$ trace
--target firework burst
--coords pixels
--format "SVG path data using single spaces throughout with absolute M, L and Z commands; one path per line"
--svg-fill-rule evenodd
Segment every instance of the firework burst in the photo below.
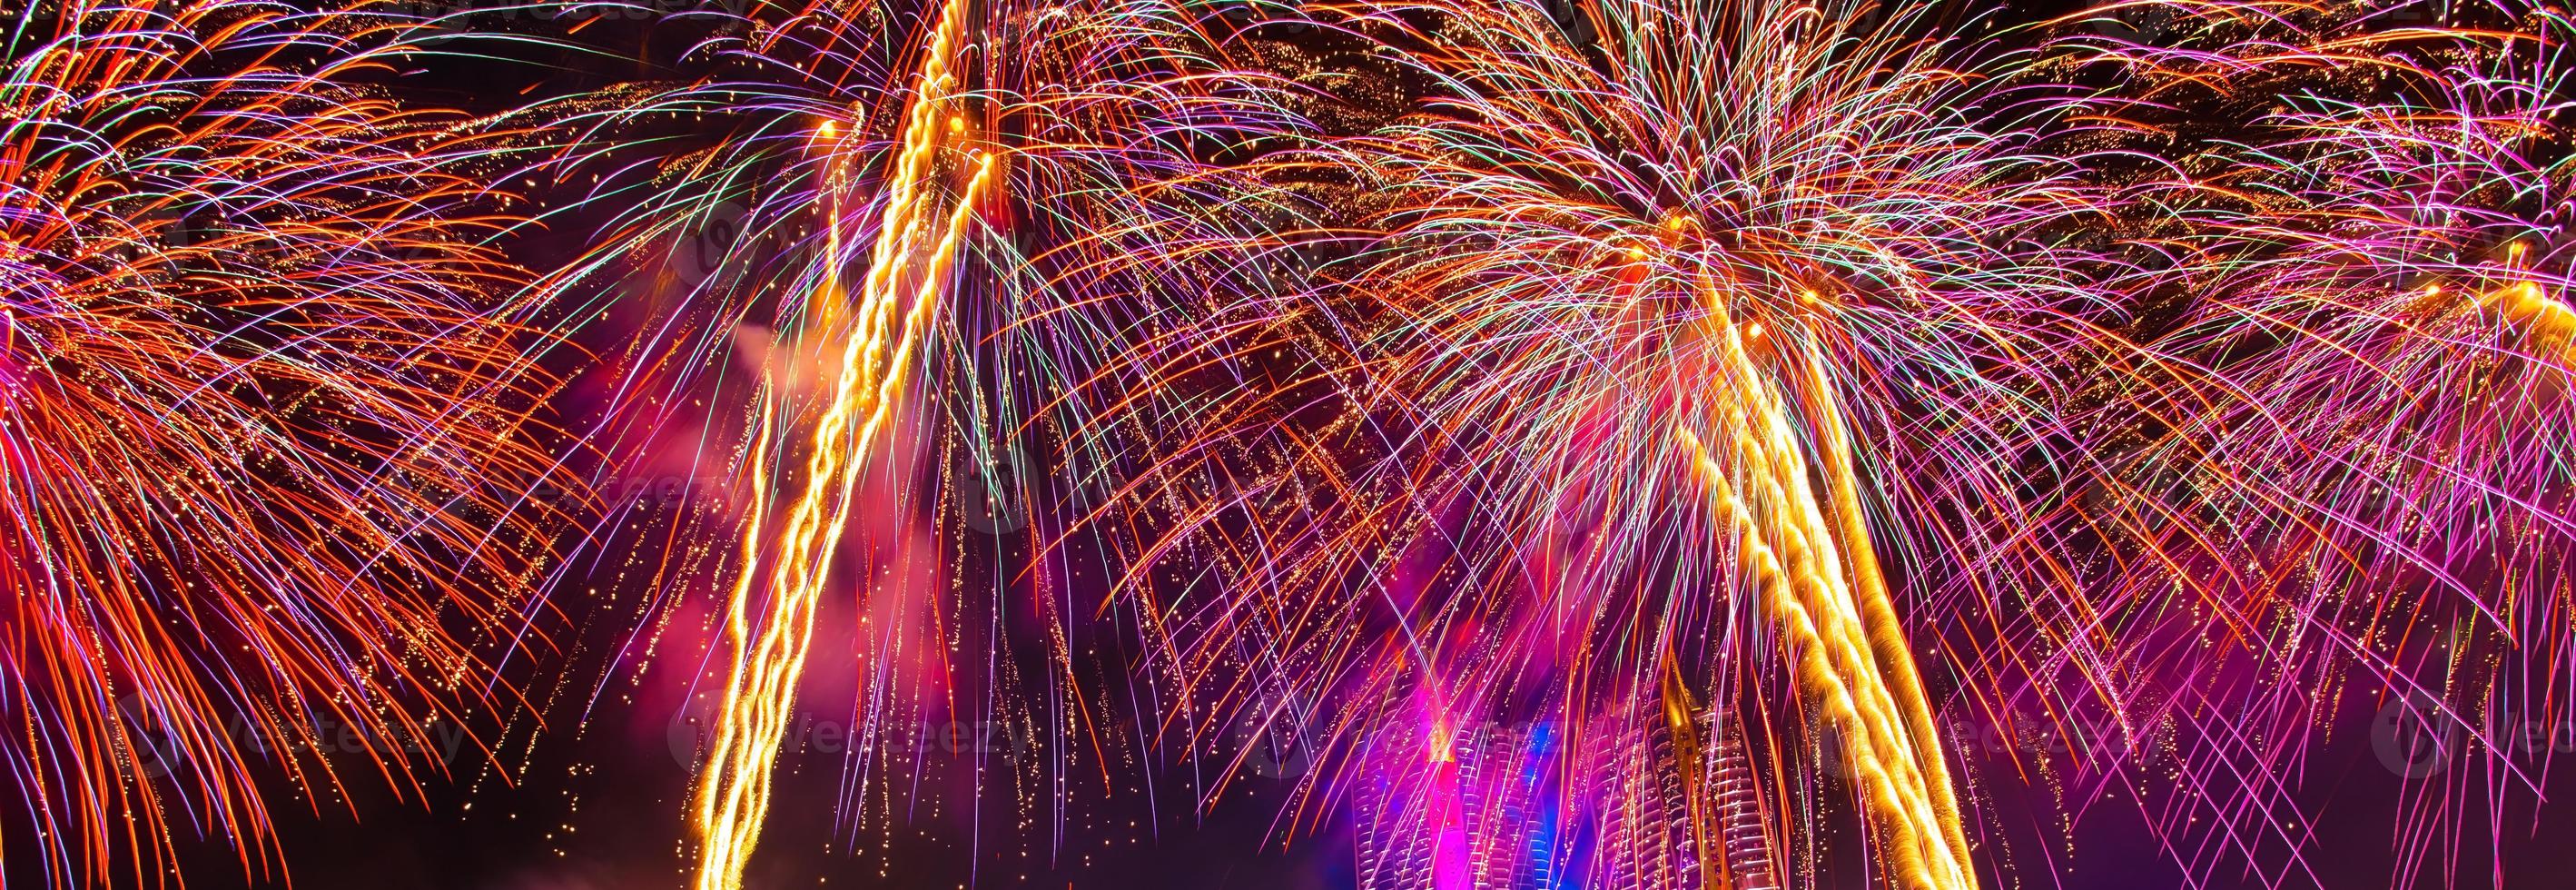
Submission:
M 542 539 L 525 493 L 548 473 L 530 413 L 546 385 L 526 357 L 538 338 L 515 319 L 513 271 L 479 240 L 507 224 L 505 201 L 455 164 L 461 119 L 406 110 L 342 80 L 383 60 L 352 48 L 385 45 L 385 19 L 292 13 L 262 4 L 139 5 L 49 3 L 11 24 L 0 136 L 0 281 L 7 292 L 0 369 L 0 569 L 11 598 L 0 619 L 0 710 L 11 727 L 0 750 L 42 842 L 15 852 L 59 883 L 105 880 L 129 852 L 134 883 L 168 881 L 166 855 L 189 831 L 237 846 L 245 870 L 274 868 L 270 805 L 252 781 L 276 772 L 318 807 L 357 772 L 409 796 L 445 763 L 427 753 L 499 693 L 487 654 L 528 632 Z M 362 766 L 318 756 L 339 743 L 330 726 L 365 737 Z
M 1205 436 L 1323 440 L 1291 475 L 1344 479 L 1327 502 L 1252 520 L 1267 543 L 1256 570 L 1298 585 L 1219 584 L 1215 623 L 1163 629 L 1208 659 L 1233 656 L 1194 637 L 1214 633 L 1297 668 L 1237 683 L 1305 703 L 1353 702 L 1305 742 L 1351 764 L 1385 816 L 1372 882 L 1399 882 L 1426 860 L 1436 884 L 1511 882 L 1537 872 L 1672 884 L 1726 881 L 1717 814 L 1693 777 L 1716 772 L 1712 710 L 1820 707 L 1853 757 L 1885 857 L 1908 886 L 1973 885 L 1974 869 L 1908 636 L 1891 609 L 1866 527 L 1855 461 L 1892 460 L 1870 444 L 1900 428 L 1899 405 L 2010 405 L 2031 376 L 2008 356 L 2108 348 L 2115 338 L 2086 322 L 2110 301 L 2066 231 L 2104 208 L 2073 160 L 2040 150 L 2058 105 L 1989 102 L 1976 69 L 2010 62 L 1988 46 L 1910 42 L 1902 25 L 1863 20 L 1870 7 L 1604 5 L 1575 28 L 1541 5 L 1500 4 L 1352 10 L 1350 30 L 1394 52 L 1383 82 L 1417 93 L 1416 111 L 1262 162 L 1355 247 L 1312 291 L 1255 293 L 1235 310 L 1300 353 L 1277 364 L 1288 381 L 1226 406 Z M 1552 811 L 1593 850 L 1557 843 L 1532 856 L 1466 856 L 1509 821 L 1500 809 L 1450 814 L 1462 799 L 1498 797 L 1445 768 L 1461 726 L 1562 725 L 1553 744 L 1479 765 L 1485 777 L 1551 773 L 1562 790 L 1509 804 Z M 1989 454 L 2052 419 L 2025 408 L 1980 414 L 1936 448 Z M 1217 708 L 1222 720 L 1278 721 L 1286 713 L 1251 702 Z M 1421 744 L 1384 744 L 1388 719 L 1416 723 Z M 1232 675 L 1210 663 L 1174 666 L 1184 676 Z M 1394 715 L 1364 705 L 1405 700 Z
M 1259 136 L 1291 148 L 1246 161 L 1268 187 L 1212 207 L 1167 209 L 1175 235 L 1147 263 L 1325 248 L 1321 282 L 1301 289 L 1240 275 L 1192 345 L 1266 343 L 1218 357 L 1262 381 L 1198 414 L 1180 452 L 1263 455 L 1312 496 L 1210 510 L 1155 551 L 1195 550 L 1222 575 L 1151 625 L 1205 735 L 1246 723 L 1336 764 L 1308 782 L 1309 802 L 1354 801 L 1370 883 L 1464 885 L 1572 876 L 1670 886 L 1738 879 L 1717 782 L 1747 726 L 1771 819 L 1820 801 L 1818 757 L 1844 761 L 1883 862 L 1902 884 L 1947 887 L 2014 870 L 2003 832 L 1953 809 L 1947 775 L 1984 766 L 1944 756 L 1935 717 L 2042 711 L 2060 735 L 2100 719 L 2115 741 L 2080 769 L 2087 799 L 2130 791 L 2187 869 L 2261 860 L 2272 882 L 2304 867 L 2291 764 L 2346 690 L 2476 689 L 2477 711 L 2536 706 L 2563 682 L 2565 485 L 2565 345 L 2554 248 L 2565 180 L 2560 17 L 2502 7 L 2438 22 L 2414 5 L 2126 4 L 1990 41 L 1976 16 L 1866 4 L 1464 4 L 1324 6 L 1312 17 L 1345 42 L 1274 100 L 1305 126 Z M 1228 241 L 1189 215 L 1285 206 L 1316 222 Z M 2478 659 L 2422 641 L 2434 626 L 2487 640 Z M 1335 101 L 1372 92 L 1381 114 L 1333 126 Z M 2459 813 L 2431 794 L 2411 837 Z M 1760 847 L 1802 834 L 1780 820 Z

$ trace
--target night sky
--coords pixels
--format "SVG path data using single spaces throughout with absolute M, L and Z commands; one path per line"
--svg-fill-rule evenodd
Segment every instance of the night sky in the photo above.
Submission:
M 296 887 L 467 890 L 617 890 L 684 885 L 693 863 L 685 814 L 715 662 L 702 659 L 711 573 L 683 571 L 677 581 L 634 568 L 672 537 L 711 521 L 722 499 L 664 465 L 622 469 L 593 454 L 585 473 L 631 483 L 553 592 L 541 643 L 508 660 L 506 676 L 527 701 L 432 758 L 451 772 L 414 797 L 389 790 L 360 753 L 324 754 L 345 780 L 346 797 L 308 801 L 278 774 L 269 777 L 278 842 Z M 1171 754 L 1126 754 L 1133 774 L 1076 776 L 1100 790 L 1057 817 L 1051 790 L 1025 787 L 1026 762 L 1056 758 L 1059 740 L 1011 722 L 932 721 L 879 734 L 916 752 L 892 757 L 912 772 L 871 771 L 858 791 L 850 753 L 856 682 L 833 658 L 858 643 L 830 631 L 858 618 L 846 598 L 825 601 L 813 667 L 777 775 L 778 791 L 746 887 L 1340 888 L 1354 886 L 1353 839 L 1342 811 L 1291 832 L 1278 819 L 1303 763 L 1274 763 L 1233 784 L 1213 807 L 1198 803 L 1217 767 Z M 2391 737 L 2403 747 L 2414 727 L 2360 690 L 2344 696 L 2296 763 L 2278 765 L 2297 780 L 2296 799 L 2318 817 L 2297 860 L 2275 853 L 2267 874 L 2225 865 L 2208 876 L 2206 887 L 2568 887 L 2576 870 L 2576 809 L 2537 806 L 2534 797 L 2576 798 L 2576 780 L 2545 754 L 2576 752 L 2576 727 L 2539 727 L 2542 749 L 2509 758 L 2525 775 L 2501 775 L 2487 760 L 2463 760 L 2411 783 L 2390 765 Z M 2133 797 L 2116 783 L 2097 799 L 2069 798 L 2068 787 L 2099 787 L 2069 755 L 1992 718 L 1947 711 L 1974 742 L 1953 755 L 1974 778 L 1981 821 L 2016 873 L 1997 887 L 2162 888 L 2186 886 L 2185 861 L 2206 853 L 2161 849 Z M 558 46 L 480 39 L 383 77 L 381 88 L 406 101 L 490 112 L 624 84 L 699 76 L 683 56 L 716 25 L 684 15 L 668 22 L 616 16 L 576 28 L 566 21 L 490 11 L 473 20 L 487 29 L 548 38 Z M 2428 794 L 2461 800 L 2463 835 L 2428 842 L 2455 857 L 2405 883 L 2391 877 L 2402 856 L 2391 836 Z M 556 214 L 506 244 L 516 262 L 539 269 L 577 257 L 615 208 L 587 205 Z M 181 863 L 189 887 L 284 886 L 275 870 L 253 865 L 247 878 L 231 844 L 181 837 Z M 956 545 L 976 584 L 1014 575 L 1031 558 L 1032 534 L 1007 527 Z M 1829 847 L 1824 887 L 1871 887 L 1849 814 L 1824 813 L 1813 823 Z M 577 336 L 601 349 L 642 335 L 643 313 L 611 308 Z M 570 385 L 553 411 L 570 427 L 600 422 L 596 385 Z M 2053 17 L 2081 4 L 1998 1 L 1989 25 Z M 856 827 L 843 804 L 858 792 L 906 814 Z M 538 203 L 580 197 L 587 183 L 531 182 Z M 42 886 L 26 857 L 7 857 L 14 886 Z M 744 121 L 716 121 L 671 137 L 716 139 Z M 713 381 L 698 396 L 737 409 L 742 393 Z M 1004 645 L 1003 660 L 1043 665 L 1042 647 Z M 2544 792 L 2502 791 L 2500 813 L 2488 810 L 2489 791 L 2529 781 Z M 1104 626 L 1095 652 L 1133 643 Z M 1936 703 L 1962 679 L 1931 675 Z M 1282 33 L 1260 39 L 1321 41 L 1320 36 Z M 2502 846 L 2490 854 L 2490 817 Z

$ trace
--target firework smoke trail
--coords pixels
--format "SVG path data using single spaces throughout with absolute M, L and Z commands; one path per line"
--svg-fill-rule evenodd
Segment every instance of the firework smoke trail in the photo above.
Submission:
M 814 608 L 847 519 L 856 476 L 881 431 L 928 328 L 978 200 L 994 174 L 995 158 L 977 151 L 971 174 L 944 214 L 937 205 L 949 188 L 939 180 L 941 149 L 964 134 L 963 118 L 948 112 L 957 85 L 951 67 L 967 21 L 964 0 L 951 0 L 941 12 L 905 119 L 884 217 L 853 309 L 857 329 L 848 337 L 828 405 L 815 425 L 803 492 L 784 519 L 766 592 L 753 586 L 761 546 L 746 542 L 741 577 L 728 608 L 728 637 L 736 653 L 718 721 L 716 741 L 698 791 L 694 818 L 703 847 L 695 886 L 705 890 L 736 888 L 767 811 L 771 770 L 811 641 Z M 842 219 L 836 211 L 825 220 L 834 235 L 821 261 L 836 268 Z M 827 267 L 818 306 L 838 300 L 838 271 Z M 764 508 L 756 508 L 745 537 L 757 537 Z M 755 607 L 754 592 L 767 594 Z M 828 314 L 816 324 L 830 328 Z M 769 463 L 764 452 L 754 466 Z
M 56 885 L 104 881 L 130 860 L 133 884 L 169 884 L 173 839 L 191 830 L 233 845 L 246 875 L 278 873 L 270 806 L 251 776 L 275 770 L 313 807 L 344 795 L 350 763 L 317 756 L 353 736 L 368 740 L 366 771 L 409 799 L 468 741 L 465 720 L 512 695 L 494 676 L 493 654 L 528 642 L 554 503 L 529 496 L 552 476 L 535 408 L 552 386 L 532 362 L 548 341 L 514 297 L 517 273 L 487 242 L 517 219 L 471 164 L 481 132 L 460 114 L 408 110 L 351 83 L 405 49 L 402 17 L 218 2 L 162 5 L 52 3 L 9 23 L 0 130 L 0 476 L 0 712 L 9 725 L 0 758 L 42 841 L 9 854 Z

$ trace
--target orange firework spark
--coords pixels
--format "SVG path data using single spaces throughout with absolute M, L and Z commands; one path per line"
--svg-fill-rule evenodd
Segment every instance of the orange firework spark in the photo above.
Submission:
M 406 798 L 467 739 L 462 722 L 500 693 L 488 649 L 512 647 L 530 628 L 549 504 L 527 497 L 551 473 L 531 413 L 551 385 L 530 358 L 544 339 L 522 323 L 513 269 L 483 242 L 514 219 L 467 165 L 476 131 L 457 115 L 408 110 L 346 81 L 401 46 L 390 19 L 295 14 L 252 4 L 132 5 L 75 1 L 13 23 L 0 98 L 0 281 L 6 299 L 0 358 L 0 678 L 1 751 L 44 841 L 23 857 L 57 883 L 104 880 L 130 852 L 133 882 L 165 881 L 174 832 L 188 825 L 235 845 L 245 873 L 276 868 L 270 804 L 251 788 L 253 774 L 277 770 L 316 808 L 341 794 L 349 772 L 373 773 Z

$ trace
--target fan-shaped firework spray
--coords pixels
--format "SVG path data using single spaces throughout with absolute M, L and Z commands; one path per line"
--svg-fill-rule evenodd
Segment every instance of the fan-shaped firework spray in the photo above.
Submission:
M 129 860 L 133 883 L 162 882 L 173 840 L 190 831 L 236 845 L 246 871 L 274 868 L 269 804 L 252 777 L 274 769 L 317 807 L 353 777 L 412 796 L 466 737 L 462 720 L 504 696 L 488 654 L 515 646 L 529 630 L 550 502 L 526 495 L 550 473 L 531 413 L 548 386 L 529 358 L 543 341 L 510 299 L 518 276 L 484 241 L 510 223 L 509 200 L 469 173 L 462 117 L 408 110 L 349 83 L 396 46 L 393 17 L 295 13 L 256 3 L 130 4 L 46 3 L 11 21 L 0 106 L 0 281 L 6 292 L 0 360 L 0 580 L 10 592 L 0 622 L 0 710 L 9 726 L 0 756 L 43 841 L 11 852 L 59 883 L 105 880 Z M 367 772 L 321 755 L 354 736 Z

